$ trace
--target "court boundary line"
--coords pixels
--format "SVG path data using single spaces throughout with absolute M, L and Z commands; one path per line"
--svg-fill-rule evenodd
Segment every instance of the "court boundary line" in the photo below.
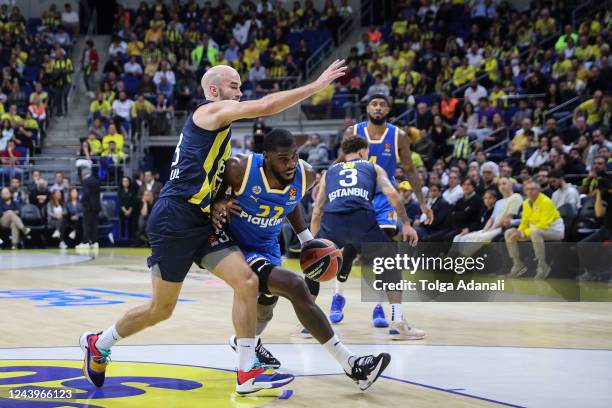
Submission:
M 380 378 L 395 381 L 433 390 L 457 395 L 460 396 L 480 400 L 514 408 L 528 408 L 525 406 L 517 405 L 474 395 L 466 393 L 459 392 L 454 389 L 447 389 L 430 385 L 383 375 L 380 375 Z M 147 364 L 168 365 L 195 368 L 202 368 L 212 370 L 216 370 L 234 373 L 237 371 L 228 369 L 188 364 L 172 363 L 165 363 L 145 361 L 122 361 L 124 360 L 116 362 L 125 363 L 138 363 Z M 80 359 L 55 359 L 51 358 L 41 359 L 34 359 L 30 358 L 26 359 L 16 359 L 10 358 L 8 359 L 0 359 L 0 361 L 49 361 L 73 361 L 78 362 L 83 361 Z M 314 374 L 294 375 L 294 377 L 313 377 L 336 376 L 343 376 L 343 373 L 330 373 L 326 374 Z M 282 399 L 278 397 L 274 397 L 277 399 Z M 362 390 L 360 395 L 364 393 Z M 294 391 L 291 395 L 295 395 Z
M 385 346 L 402 347 L 406 346 L 413 347 L 417 346 L 438 347 L 447 347 L 498 348 L 521 349 L 563 350 L 588 351 L 612 351 L 612 348 L 582 348 L 560 347 L 528 346 L 483 345 L 425 344 L 421 344 L 413 342 L 397 344 L 397 341 L 393 343 L 354 343 L 342 342 L 347 345 L 362 346 Z M 132 347 L 155 346 L 225 346 L 229 343 L 159 343 L 157 344 L 118 344 L 119 347 Z M 77 348 L 80 346 L 70 345 L 64 345 L 62 346 L 32 346 L 10 347 L 0 347 L 0 350 L 41 348 L 41 349 L 52 348 Z M 315 342 L 295 343 L 265 342 L 266 345 L 315 345 L 320 344 Z

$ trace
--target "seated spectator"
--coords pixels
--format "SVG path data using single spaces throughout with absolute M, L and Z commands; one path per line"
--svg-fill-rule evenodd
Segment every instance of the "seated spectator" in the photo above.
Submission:
M 0 152 L 3 152 L 7 146 L 9 141 L 13 139 L 15 133 L 11 123 L 9 119 L 3 119 L 2 122 L 0 140 Z
M 124 41 L 118 36 L 114 36 L 112 39 L 111 43 L 109 46 L 108 52 L 111 57 L 115 56 L 119 56 L 125 54 L 127 51 L 127 43 Z
M 64 234 L 65 232 L 65 218 L 67 214 L 66 208 L 63 202 L 62 193 L 60 190 L 54 190 L 51 194 L 51 196 L 46 208 L 47 218 L 47 225 L 53 229 L 52 238 L 59 239 L 59 249 L 66 249 L 67 247 Z
M 142 184 L 139 189 L 138 194 L 138 198 L 141 200 L 145 192 L 151 192 L 155 201 L 158 198 L 160 193 L 163 186 L 162 183 L 156 180 L 155 179 L 151 171 L 145 171 L 143 180 Z
M 33 119 L 39 123 L 39 127 L 43 127 L 42 126 L 46 118 L 46 106 L 42 102 L 39 96 L 34 94 L 30 101 L 32 101 L 28 107 L 28 111 L 31 115 Z
M 325 143 L 321 139 L 320 135 L 314 133 L 309 137 L 308 141 L 298 148 L 297 152 L 300 157 L 314 167 L 317 168 L 329 163 L 329 151 Z
M 537 150 L 528 158 L 526 162 L 526 166 L 532 170 L 541 166 L 549 161 L 549 151 L 548 138 L 542 137 L 539 142 L 539 146 Z
M 571 184 L 566 182 L 564 173 L 560 170 L 554 170 L 549 173 L 550 184 L 554 191 L 551 198 L 554 205 L 558 209 L 564 205 L 569 205 L 574 213 L 576 213 L 581 204 L 580 200 L 580 196 L 576 187 Z
M 598 128 L 592 131 L 592 143 L 588 151 L 587 157 L 585 162 L 587 170 L 590 170 L 593 163 L 595 157 L 599 156 L 599 149 L 602 147 L 606 147 L 610 150 L 612 150 L 612 141 L 607 140 L 606 136 L 601 128 Z
M 79 197 L 79 191 L 75 188 L 71 188 L 69 191 L 68 198 L 66 202 L 67 222 L 67 230 L 71 230 L 70 231 L 67 236 L 73 241 L 77 240 L 77 235 L 81 228 L 81 224 L 83 213 L 83 208 L 80 202 Z
M 109 144 L 112 140 L 116 144 L 117 150 L 123 150 L 124 142 L 124 136 L 120 133 L 118 133 L 117 128 L 114 123 L 111 123 L 108 128 L 108 133 L 102 139 L 102 151 L 109 150 Z
M 134 102 L 130 99 L 128 99 L 126 91 L 121 91 L 118 95 L 118 99 L 115 99 L 111 105 L 113 117 L 118 117 L 120 120 L 122 125 L 128 129 L 131 122 L 131 109 Z
M 31 121 L 27 124 L 31 127 L 27 127 L 25 121 L 21 121 L 18 125 L 15 126 L 15 132 L 13 140 L 17 146 L 27 149 L 30 156 L 34 155 L 33 154 L 35 138 L 38 135 L 37 122 L 32 123 Z
M 594 159 L 592 167 L 587 176 L 584 178 L 580 187 L 580 193 L 583 194 L 592 195 L 597 189 L 598 183 L 600 179 L 605 173 L 607 170 L 607 165 L 604 157 L 599 156 Z
M 89 133 L 94 133 L 97 138 L 101 140 L 102 138 L 107 132 L 105 128 L 101 119 L 100 118 L 96 118 L 91 125 L 88 130 Z
M 138 239 L 144 243 L 148 243 L 147 230 L 147 222 L 154 204 L 155 200 L 153 193 L 149 190 L 145 190 L 141 198 L 140 211 L 138 222 Z
M 505 177 L 501 177 L 498 183 L 502 198 L 494 203 L 493 211 L 482 229 L 465 234 L 456 236 L 452 241 L 461 243 L 453 248 L 462 256 L 468 257 L 473 255 L 487 243 L 491 242 L 503 232 L 503 224 L 517 215 L 523 200 L 520 194 L 512 192 L 514 183 L 509 179 Z M 493 201 L 492 195 L 495 191 L 487 190 L 484 201 L 488 209 Z
M 490 161 L 483 163 L 480 167 L 480 182 L 477 184 L 476 189 L 481 194 L 488 190 L 494 191 L 497 195 L 499 193 L 497 183 L 497 179 L 499 176 L 499 167 L 495 162 Z
M 39 97 L 38 98 L 42 104 L 47 105 L 48 101 L 48 94 L 43 88 L 42 84 L 38 82 L 37 81 L 34 85 L 34 90 L 30 95 L 29 100 L 30 104 L 35 104 L 35 98 Z
M 448 186 L 442 195 L 445 201 L 452 207 L 458 200 L 462 198 L 464 194 L 461 185 L 460 180 L 460 176 L 458 171 L 450 171 L 448 175 Z
M 10 94 L 8 94 L 7 105 L 15 105 L 18 107 L 26 107 L 26 94 L 22 91 L 18 81 L 12 82 Z
M 64 7 L 64 11 L 61 13 L 61 17 L 62 25 L 66 27 L 70 30 L 73 35 L 77 35 L 79 32 L 79 17 L 78 12 L 73 10 L 70 3 L 66 3 Z
M 464 85 L 475 78 L 475 71 L 474 67 L 469 64 L 469 60 L 467 58 L 463 58 L 461 64 L 454 70 L 452 78 L 453 78 L 453 84 L 458 88 Z M 471 103 L 476 104 L 476 101 Z
M 402 204 L 405 208 L 407 213 L 410 220 L 416 220 L 422 213 L 419 203 L 413 195 L 413 189 L 411 185 L 408 181 L 401 181 L 397 186 L 398 191 L 400 194 L 400 200 Z
M 540 191 L 540 183 L 534 178 L 525 183 L 524 188 L 527 198 L 523 203 L 521 221 L 519 227 L 506 230 L 505 235 L 506 246 L 513 263 L 509 276 L 515 278 L 524 274 L 527 269 L 520 257 L 518 242 L 531 240 L 536 258 L 538 262 L 536 279 L 547 279 L 551 269 L 546 260 L 545 241 L 558 241 L 564 239 L 564 223 L 552 201 Z
M 388 98 L 390 95 L 390 90 L 388 86 L 383 82 L 383 78 L 381 74 L 377 74 L 375 77 L 375 82 L 368 89 L 366 95 L 362 97 L 361 101 L 363 102 L 368 100 L 374 95 L 381 94 Z
M 158 93 L 157 95 L 153 120 L 153 123 L 151 127 L 151 134 L 156 135 L 161 135 L 168 134 L 170 130 L 170 122 L 174 114 L 174 108 L 167 97 L 162 93 Z
M 426 203 L 427 207 L 431 209 L 434 215 L 434 220 L 430 225 L 422 223 L 425 221 L 425 216 L 423 213 L 418 220 L 414 220 L 413 225 L 418 235 L 420 240 L 424 240 L 429 236 L 440 232 L 445 229 L 448 224 L 451 210 L 451 205 L 442 197 L 440 184 L 429 184 Z
M 106 160 L 106 164 L 109 168 L 109 180 L 114 181 L 118 181 L 121 176 L 121 168 L 123 163 L 125 159 L 125 155 L 121 150 L 117 150 L 116 142 L 110 141 L 108 145 L 108 149 L 103 151 L 101 157 Z
M 470 102 L 466 102 L 463 107 L 461 112 L 458 118 L 457 123 L 459 125 L 463 125 L 467 128 L 468 132 L 470 132 L 478 128 L 478 116 L 475 111 L 473 106 Z
M 100 118 L 101 120 L 105 120 L 110 118 L 111 110 L 111 105 L 108 100 L 104 99 L 102 92 L 97 92 L 95 100 L 91 102 L 89 111 L 92 119 Z
M 155 112 L 155 107 L 152 103 L 145 99 L 144 94 L 139 94 L 136 100 L 133 104 L 131 110 L 131 116 L 133 121 L 139 126 L 143 121 L 150 125 L 153 113 Z
M 508 146 L 508 150 L 507 152 L 508 156 L 521 157 L 529 148 L 533 147 L 537 147 L 537 140 L 532 129 L 532 123 L 530 119 L 524 119 L 522 123 L 522 128 L 518 130 Z
M 451 127 L 446 124 L 443 119 L 441 115 L 435 115 L 433 118 L 433 123 L 430 134 L 430 138 L 434 145 L 434 157 L 446 157 L 450 152 L 450 147 L 448 144 L 448 140 L 450 139 L 452 132 Z
M 142 76 L 143 72 L 143 68 L 142 67 L 137 61 L 136 56 L 132 55 L 129 60 L 129 61 L 125 63 L 123 68 L 126 75 L 127 74 L 137 76 Z
M 12 195 L 12 199 L 16 202 L 18 206 L 22 206 L 24 204 L 28 203 L 28 194 L 27 189 L 21 186 L 21 179 L 18 177 L 13 177 L 10 181 L 10 186 L 9 188 Z
M 417 104 L 416 123 L 416 128 L 428 132 L 430 131 L 433 124 L 433 117 L 432 113 L 428 107 L 427 103 L 420 102 L 422 103 Z
M 465 90 L 464 95 L 464 101 L 469 102 L 473 105 L 477 105 L 482 98 L 487 99 L 488 93 L 485 87 L 479 84 L 477 80 L 474 78 L 469 81 L 471 85 Z
M 5 187 L 0 190 L 0 227 L 5 228 L 9 228 L 11 231 L 11 249 L 16 250 L 20 241 L 20 232 L 25 236 L 29 235 L 31 229 L 25 227 L 19 215 L 20 206 L 13 199 L 9 188 Z
M 23 178 L 23 170 L 18 167 L 21 163 L 22 154 L 16 149 L 15 139 L 12 139 L 8 141 L 5 149 L 0 154 L 0 181 L 4 184 L 9 184 L 9 180 L 14 177 Z
M 49 199 L 50 193 L 47 187 L 48 185 L 47 181 L 44 178 L 40 177 L 35 179 L 33 188 L 30 190 L 29 199 L 29 203 L 34 205 L 38 207 L 43 214 Z
M 447 227 L 441 231 L 430 235 L 426 240 L 432 242 L 450 242 L 456 234 L 472 232 L 480 229 L 480 216 L 483 209 L 483 205 L 482 198 L 475 193 L 476 184 L 467 176 L 462 182 L 463 197 L 455 203 L 450 214 L 450 219 Z
M 586 124 L 591 127 L 597 125 L 601 122 L 602 118 L 601 116 L 604 111 L 604 96 L 602 90 L 598 90 L 594 93 L 592 98 L 582 103 L 574 109 L 573 115 L 574 123 L 578 116 L 584 116 L 586 120 Z M 608 101 L 610 96 L 607 96 Z
M 446 159 L 452 163 L 455 163 L 460 160 L 466 160 L 470 157 L 471 151 L 470 141 L 466 125 L 459 125 L 456 131 L 451 138 L 454 144 L 452 154 L 452 155 Z
M 155 72 L 153 79 L 154 84 L 159 87 L 162 82 L 162 79 L 166 78 L 166 83 L 170 84 L 171 87 L 174 87 L 176 80 L 175 75 L 171 68 L 170 64 L 167 60 L 163 60 L 160 65 L 160 69 Z

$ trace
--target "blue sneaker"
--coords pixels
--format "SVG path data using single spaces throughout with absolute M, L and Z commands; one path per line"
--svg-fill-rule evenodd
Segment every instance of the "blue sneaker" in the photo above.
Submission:
M 237 394 L 242 395 L 249 394 L 264 389 L 279 388 L 293 381 L 294 380 L 294 376 L 290 374 L 282 374 L 277 372 L 270 368 L 265 368 L 257 361 L 255 365 L 251 370 L 246 372 L 238 370 L 237 375 L 236 390 Z
M 343 314 L 343 309 L 346 303 L 345 297 L 339 294 L 334 294 L 332 300 L 330 312 L 330 319 L 331 323 L 336 324 L 340 323 L 343 319 L 344 315 Z
M 383 308 L 381 304 L 377 304 L 374 309 L 372 314 L 373 322 L 374 327 L 383 328 L 385 328 L 389 326 L 389 324 L 385 316 Z

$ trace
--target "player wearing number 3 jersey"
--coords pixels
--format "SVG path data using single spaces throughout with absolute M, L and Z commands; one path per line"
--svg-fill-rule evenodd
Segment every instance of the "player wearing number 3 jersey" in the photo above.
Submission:
M 293 380 L 293 376 L 279 373 L 261 366 L 256 358 L 255 349 L 256 306 L 258 293 L 258 279 L 247 264 L 241 252 L 225 234 L 215 232 L 210 219 L 211 204 L 220 186 L 225 162 L 230 156 L 231 124 L 237 120 L 271 115 L 281 112 L 320 91 L 345 73 L 344 61 L 338 59 L 328 67 L 317 80 L 300 88 L 271 94 L 259 100 L 241 102 L 241 82 L 239 73 L 227 65 L 214 66 L 204 74 L 201 83 L 206 99 L 188 117 L 181 133 L 171 165 L 171 177 L 153 208 L 148 223 L 148 234 L 152 252 L 147 262 L 152 274 L 153 293 L 149 303 L 131 310 L 114 325 L 98 334 L 87 332 L 81 336 L 80 344 L 84 354 L 83 372 L 87 379 L 98 387 L 103 385 L 111 346 L 121 339 L 170 317 L 176 304 L 185 276 L 193 263 L 206 268 L 229 284 L 235 292 L 232 316 L 237 341 L 238 363 L 236 390 L 239 394 L 247 394 L 261 389 L 281 387 Z

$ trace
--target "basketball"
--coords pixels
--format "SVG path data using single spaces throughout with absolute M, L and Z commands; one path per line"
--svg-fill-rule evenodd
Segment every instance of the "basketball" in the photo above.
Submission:
M 342 264 L 342 253 L 333 242 L 325 239 L 314 239 L 304 244 L 301 252 L 300 261 L 301 268 L 305 275 L 311 279 L 320 282 L 331 280 L 336 276 Z

